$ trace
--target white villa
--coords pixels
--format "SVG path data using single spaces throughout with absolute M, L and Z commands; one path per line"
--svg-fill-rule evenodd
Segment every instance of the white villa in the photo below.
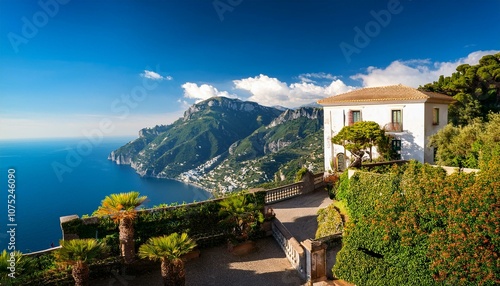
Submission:
M 348 165 L 350 156 L 349 152 L 345 150 L 343 146 L 332 144 L 331 140 L 344 126 L 353 124 L 358 121 L 375 121 L 393 137 L 392 147 L 400 153 L 400 157 L 405 160 L 413 159 L 426 163 L 434 164 L 434 150 L 428 147 L 428 137 L 434 134 L 447 124 L 448 110 L 448 105 L 456 101 L 451 97 L 443 94 L 422 91 L 402 85 L 388 86 L 358 89 L 350 92 L 327 98 L 317 101 L 324 107 L 324 137 L 325 171 L 331 171 L 334 167 L 342 170 Z M 372 156 L 377 157 L 376 150 Z M 336 167 L 331 166 L 333 161 Z

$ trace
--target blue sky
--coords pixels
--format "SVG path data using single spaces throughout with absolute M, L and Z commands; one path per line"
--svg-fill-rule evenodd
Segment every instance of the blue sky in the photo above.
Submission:
M 437 79 L 440 74 L 450 75 L 460 63 L 476 64 L 482 55 L 500 50 L 498 15 L 500 4 L 499 0 L 467 1 L 385 0 L 381 1 L 243 0 L 94 1 L 90 0 L 0 0 L 0 139 L 54 137 L 79 137 L 98 132 L 106 136 L 136 135 L 140 128 L 174 122 L 190 104 L 217 95 L 255 101 L 265 105 L 295 107 L 360 87 L 402 83 L 414 87 Z

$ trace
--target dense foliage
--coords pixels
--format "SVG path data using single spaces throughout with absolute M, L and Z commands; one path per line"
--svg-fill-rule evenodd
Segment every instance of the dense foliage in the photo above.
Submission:
M 456 68 L 457 71 L 450 76 L 440 76 L 438 81 L 425 85 L 420 89 L 447 94 L 454 97 L 458 102 L 451 106 L 449 112 L 449 119 L 455 125 L 466 125 L 472 123 L 476 117 L 484 119 L 490 111 L 495 112 L 500 112 L 500 53 L 492 55 L 487 55 L 481 58 L 478 65 L 462 64 Z
M 339 188 L 349 210 L 349 220 L 346 224 L 342 249 L 339 253 L 333 270 L 335 275 L 358 285 L 498 285 L 500 280 L 500 180 L 497 175 L 500 170 L 500 157 L 493 157 L 478 175 L 460 173 L 449 176 L 441 169 L 413 162 L 404 167 L 394 167 L 390 173 L 381 174 L 358 172 L 346 183 L 346 177 L 342 177 Z
M 500 155 L 500 114 L 488 114 L 488 121 L 484 122 L 481 119 L 477 118 L 468 125 L 459 127 L 449 124 L 434 135 L 430 137 L 430 146 L 437 148 L 436 158 L 438 164 L 446 166 L 464 167 L 471 168 L 480 168 L 481 163 L 487 165 L 488 161 L 494 156 Z
M 303 177 L 309 170 L 305 167 L 303 167 L 297 171 L 295 178 L 295 182 L 300 182 L 303 178 Z
M 89 276 L 90 274 L 89 263 L 108 252 L 107 248 L 104 243 L 100 242 L 95 239 L 75 239 L 71 240 L 60 240 L 61 248 L 56 251 L 54 255 L 57 262 L 63 265 L 71 265 L 73 278 L 75 281 L 75 286 L 84 286 L 89 285 Z
M 21 252 L 17 251 L 11 252 L 7 252 L 7 250 L 3 250 L 0 254 L 0 285 L 8 285 L 12 281 L 19 277 L 21 274 L 25 274 L 30 267 L 31 261 L 29 258 L 23 256 Z
M 67 286 L 75 285 L 75 282 L 72 276 L 70 267 L 56 263 L 54 252 L 30 256 L 23 255 L 20 266 L 24 267 L 24 270 L 18 272 L 14 279 L 10 278 L 6 280 L 0 280 L 1 285 L 13 286 L 20 285 L 51 285 L 58 286 L 69 285 Z M 109 258 L 97 260 L 89 264 L 90 270 L 90 275 L 91 279 L 106 277 L 110 274 L 112 269 L 116 270 L 120 268 L 120 259 L 117 257 L 109 257 Z M 17 264 L 16 266 L 16 273 L 17 271 Z

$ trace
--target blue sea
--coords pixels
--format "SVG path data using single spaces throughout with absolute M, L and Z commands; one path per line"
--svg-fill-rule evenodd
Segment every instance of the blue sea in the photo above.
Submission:
M 15 248 L 25 253 L 51 248 L 51 244 L 58 245 L 62 236 L 59 220 L 60 216 L 91 214 L 100 204 L 106 195 L 134 190 L 148 197 L 145 207 L 151 207 L 163 203 L 203 201 L 212 196 L 205 190 L 173 180 L 140 177 L 130 166 L 124 165 L 120 166 L 107 159 L 110 152 L 129 142 L 133 138 L 109 138 L 93 143 L 86 139 L 76 139 L 5 141 L 0 141 L 0 183 L 1 188 L 0 203 L 0 250 L 6 249 L 11 238 L 7 231 L 11 228 L 8 224 L 15 223 Z M 10 202 L 15 209 L 10 218 L 15 220 L 9 222 L 8 210 L 9 198 L 8 178 L 9 170 L 15 174 L 15 202 Z

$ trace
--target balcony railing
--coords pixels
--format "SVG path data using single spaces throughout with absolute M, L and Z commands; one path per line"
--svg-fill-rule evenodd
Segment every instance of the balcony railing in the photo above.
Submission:
M 383 129 L 387 132 L 402 132 L 403 130 L 402 124 L 397 122 L 392 122 L 385 124 Z
M 272 230 L 273 236 L 280 246 L 294 269 L 296 269 L 301 277 L 305 279 L 305 266 L 306 260 L 304 250 L 300 243 L 295 239 L 281 222 L 276 218 L 274 218 L 272 224 Z
M 296 183 L 273 189 L 267 191 L 265 199 L 265 203 L 268 204 L 274 203 L 280 201 L 293 197 L 297 196 L 302 194 L 302 191 L 304 187 L 303 182 L 299 182 L 297 183 Z

